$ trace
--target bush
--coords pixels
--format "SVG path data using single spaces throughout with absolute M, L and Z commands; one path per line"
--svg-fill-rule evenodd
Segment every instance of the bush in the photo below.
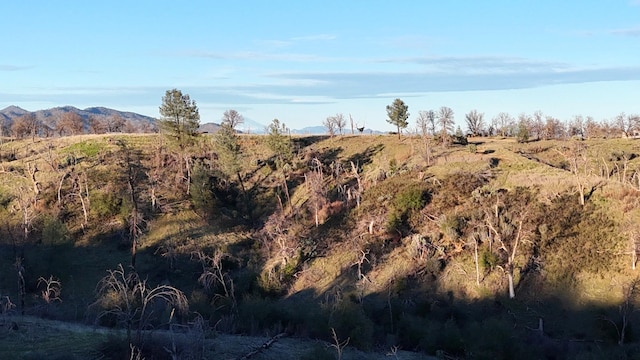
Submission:
M 400 230 L 407 225 L 407 220 L 415 213 L 422 209 L 426 205 L 428 198 L 428 192 L 423 188 L 416 185 L 412 185 L 399 192 L 394 200 L 392 208 L 388 216 L 386 227 L 387 231 L 391 232 Z
M 410 186 L 410 187 L 399 193 L 396 198 L 394 202 L 394 208 L 401 213 L 406 213 L 410 211 L 417 211 L 422 209 L 425 205 L 427 201 L 427 197 L 428 193 L 423 189 L 417 186 Z
M 55 217 L 50 215 L 45 215 L 42 220 L 42 242 L 47 245 L 59 245 L 68 242 L 69 238 L 69 232 L 66 226 L 62 221 Z
M 123 200 L 116 192 L 108 192 L 96 191 L 91 193 L 91 210 L 97 218 L 102 219 L 108 218 L 127 213 L 128 209 Z
M 520 143 L 524 143 L 528 142 L 529 138 L 529 130 L 526 124 L 522 123 L 521 122 L 518 126 L 517 135 L 516 133 L 517 142 Z
M 486 248 L 484 249 L 483 249 L 480 255 L 480 263 L 482 267 L 486 270 L 491 270 L 498 264 L 499 260 L 499 259 L 498 255 Z

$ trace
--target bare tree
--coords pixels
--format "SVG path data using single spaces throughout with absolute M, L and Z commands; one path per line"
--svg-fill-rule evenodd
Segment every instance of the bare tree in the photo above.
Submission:
M 425 137 L 434 133 L 430 132 L 429 112 L 427 111 L 419 111 L 418 115 L 416 119 L 416 123 L 418 131 L 422 137 Z
M 343 136 L 343 131 L 346 125 L 346 121 L 343 114 L 342 113 L 338 113 L 334 116 L 335 120 L 335 124 L 341 136 L 342 134 Z
M 630 325 L 631 317 L 632 313 L 636 311 L 636 306 L 639 300 L 639 296 L 638 292 L 640 285 L 640 279 L 636 278 L 622 288 L 623 294 L 623 300 L 619 308 L 620 321 L 618 322 L 606 317 L 604 319 L 614 327 L 617 333 L 618 341 L 618 345 L 623 346 L 625 343 L 629 325 Z
M 448 145 L 449 135 L 453 130 L 454 124 L 454 113 L 452 109 L 448 107 L 444 106 L 439 109 L 437 116 L 441 131 L 441 140 L 444 145 Z
M 489 194 L 483 200 L 482 208 L 484 215 L 484 225 L 487 231 L 490 235 L 490 241 L 497 245 L 499 253 L 503 258 L 503 269 L 507 275 L 509 296 L 511 298 L 515 298 L 514 273 L 515 269 L 518 264 L 518 257 L 522 251 L 522 247 L 527 245 L 529 237 L 533 230 L 528 218 L 528 210 L 531 204 L 532 198 L 530 193 L 526 190 L 518 188 L 511 191 L 500 190 Z
M 544 134 L 545 118 L 543 112 L 538 110 L 533 113 L 531 125 L 531 129 L 530 137 L 536 139 L 534 140 L 539 140 L 543 138 Z
M 68 135 L 76 135 L 82 133 L 84 125 L 83 121 L 80 115 L 74 112 L 66 112 L 61 115 L 59 120 L 57 121 L 55 129 L 59 136 Z
M 433 128 L 435 125 L 435 112 L 431 111 L 420 111 L 416 120 L 418 129 L 421 135 L 423 141 L 424 149 L 424 155 L 427 165 L 430 165 L 431 161 L 431 140 L 430 135 L 432 135 L 434 130 Z
M 89 131 L 94 134 L 102 134 L 106 132 L 107 132 L 107 126 L 103 120 L 96 116 L 92 116 L 89 118 L 88 125 Z
M 640 116 L 635 114 L 631 114 L 627 115 L 624 112 L 615 117 L 615 125 L 622 134 L 623 136 L 628 138 L 634 136 L 636 132 L 640 129 Z
M 140 162 L 140 154 L 134 150 L 122 139 L 118 144 L 120 148 L 120 164 L 123 169 L 124 182 L 126 183 L 130 204 L 132 207 L 129 219 L 129 235 L 131 243 L 131 267 L 135 269 L 137 250 L 139 239 L 142 234 L 144 219 L 139 206 L 139 200 L 140 186 L 146 175 L 145 171 Z
M 32 141 L 34 141 L 40 130 L 42 126 L 41 122 L 37 118 L 35 114 L 30 112 L 23 115 L 17 118 L 14 122 L 12 126 L 12 131 L 14 136 L 18 138 L 23 138 L 30 135 L 32 137 Z
M 333 116 L 330 116 L 323 120 L 323 124 L 327 130 L 327 131 L 331 137 L 335 136 L 336 128 L 335 120 Z
M 312 170 L 306 173 L 305 174 L 305 181 L 309 194 L 311 204 L 313 208 L 315 221 L 315 226 L 319 227 L 319 214 L 320 210 L 324 205 L 326 201 L 326 194 L 327 190 L 325 186 L 323 167 L 322 163 L 316 158 L 311 159 L 311 163 Z
M 570 137 L 574 137 L 583 138 L 584 136 L 584 119 L 582 115 L 577 115 L 570 119 L 567 125 L 567 130 L 568 134 Z
M 224 112 L 222 119 L 222 123 L 224 124 L 228 124 L 231 128 L 235 130 L 238 126 L 244 122 L 244 119 L 242 115 L 237 111 L 233 109 L 229 109 Z
M 593 138 L 599 135 L 601 135 L 601 127 L 599 123 L 591 116 L 587 116 L 585 121 L 584 124 L 584 137 L 588 139 Z
M 509 128 L 513 125 L 514 121 L 513 117 L 509 113 L 501 112 L 493 118 L 493 123 L 495 124 L 495 128 L 497 132 L 500 136 L 504 137 L 509 135 Z
M 555 118 L 551 116 L 547 116 L 543 131 L 543 138 L 547 140 L 556 139 L 564 139 L 566 136 L 566 130 L 564 124 L 560 120 Z
M 480 113 L 474 109 L 465 115 L 465 120 L 468 129 L 470 133 L 474 136 L 481 136 L 484 131 L 484 113 Z
M 114 116 L 107 117 L 104 122 L 104 123 L 106 127 L 106 131 L 109 133 L 116 133 L 121 132 L 124 130 L 125 124 L 125 120 L 121 117 L 118 115 L 112 115 Z
M 570 146 L 557 151 L 563 155 L 569 164 L 571 173 L 572 172 L 579 196 L 579 202 L 583 207 L 585 204 L 586 190 L 589 185 L 589 176 L 591 175 L 587 153 L 587 145 L 582 142 L 574 141 Z

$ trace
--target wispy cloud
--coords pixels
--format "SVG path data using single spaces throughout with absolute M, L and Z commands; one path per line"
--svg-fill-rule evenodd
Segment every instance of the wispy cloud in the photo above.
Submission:
M 32 66 L 23 66 L 4 64 L 0 64 L 0 71 L 18 71 L 25 70 L 33 68 Z
M 494 72 L 490 71 L 460 72 L 449 71 L 411 72 L 394 73 L 390 72 L 330 73 L 284 73 L 277 76 L 278 79 L 291 79 L 322 80 L 316 86 L 288 88 L 284 87 L 271 89 L 275 91 L 310 96 L 327 96 L 339 99 L 377 97 L 382 94 L 397 93 L 408 93 L 423 94 L 433 92 L 524 89 L 551 85 L 584 83 L 608 81 L 619 81 L 640 80 L 640 67 L 614 68 L 572 68 L 565 66 L 560 68 L 552 67 L 544 68 L 543 66 L 533 67 L 529 64 L 525 64 L 518 72 L 515 67 L 507 71 Z
M 408 63 L 424 65 L 427 70 L 442 72 L 448 72 L 457 73 L 461 72 L 472 73 L 514 73 L 533 72 L 549 70 L 565 70 L 571 67 L 567 64 L 555 62 L 543 61 L 521 58 L 509 57 L 475 56 L 473 57 L 418 57 L 382 59 L 377 61 L 384 63 Z
M 635 37 L 640 36 L 640 26 L 639 26 L 634 27 L 621 29 L 614 29 L 609 31 L 610 34 L 616 35 L 627 36 L 631 36 Z
M 640 67 L 579 67 L 568 64 L 517 58 L 485 57 L 434 57 L 424 58 L 384 59 L 379 61 L 408 62 L 416 65 L 402 67 L 401 71 L 381 70 L 324 72 L 320 71 L 278 72 L 263 72 L 261 77 L 252 81 L 221 83 L 214 86 L 187 86 L 190 84 L 177 84 L 181 89 L 200 101 L 237 106 L 260 104 L 323 104 L 336 102 L 342 99 L 357 99 L 389 97 L 389 94 L 402 94 L 406 97 L 438 92 L 503 90 L 533 88 L 543 86 L 614 81 L 640 81 Z M 161 95 L 167 88 L 176 87 L 176 83 L 151 87 L 74 87 L 29 89 L 29 93 L 0 94 L 0 98 L 9 98 L 22 101 L 44 101 L 63 102 L 71 95 L 80 103 L 121 104 L 127 106 L 138 106 L 159 103 Z
M 337 36 L 332 34 L 316 34 L 314 35 L 302 36 L 296 37 L 294 37 L 290 40 L 297 41 L 327 41 L 334 40 L 338 37 Z
M 409 48 L 411 49 L 420 48 L 424 49 L 427 48 L 433 44 L 435 40 L 433 37 L 420 35 L 406 35 L 402 36 L 388 37 L 379 39 L 375 39 L 375 42 L 385 46 L 397 48 Z
M 298 62 L 321 61 L 325 61 L 329 59 L 312 54 L 292 53 L 277 53 L 252 51 L 236 52 L 220 52 L 198 51 L 188 51 L 179 53 L 180 56 L 191 57 L 206 58 L 220 60 L 236 60 L 259 61 L 279 61 Z

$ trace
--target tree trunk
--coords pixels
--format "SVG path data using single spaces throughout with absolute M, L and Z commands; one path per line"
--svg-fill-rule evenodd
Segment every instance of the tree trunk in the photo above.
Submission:
M 476 283 L 479 287 L 480 283 L 479 263 L 478 261 L 478 243 L 477 239 L 475 239 L 474 244 L 474 256 L 476 272 Z
M 515 298 L 514 282 L 513 277 L 513 270 L 514 269 L 510 268 L 507 274 L 508 278 L 509 288 L 509 298 L 511 299 Z

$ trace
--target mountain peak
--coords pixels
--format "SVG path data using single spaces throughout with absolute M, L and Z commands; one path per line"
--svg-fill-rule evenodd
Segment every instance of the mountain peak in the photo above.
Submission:
M 17 114 L 21 115 L 29 112 L 29 111 L 14 105 L 12 105 L 0 110 L 0 113 L 7 114 Z

